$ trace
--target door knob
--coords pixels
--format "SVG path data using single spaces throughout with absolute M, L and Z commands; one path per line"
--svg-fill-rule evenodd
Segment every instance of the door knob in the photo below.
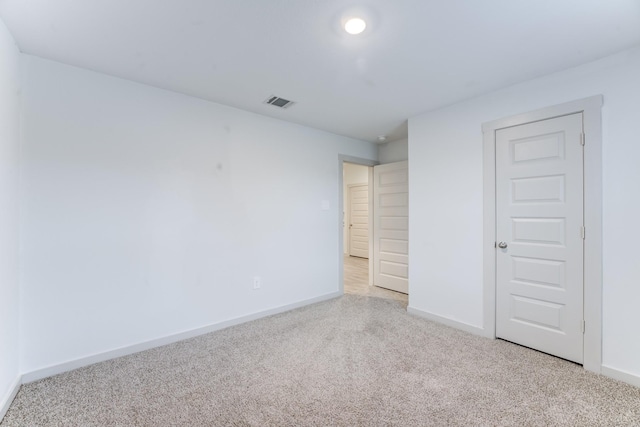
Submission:
M 498 243 L 498 247 L 502 249 L 508 248 L 506 247 L 508 246 L 506 242 L 502 241 Z

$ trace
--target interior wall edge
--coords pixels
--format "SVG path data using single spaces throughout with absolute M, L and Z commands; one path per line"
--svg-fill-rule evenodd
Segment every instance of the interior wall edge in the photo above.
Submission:
M 18 375 L 13 382 L 5 396 L 0 400 L 0 422 L 2 421 L 12 403 L 16 396 L 22 384 L 22 376 Z
M 601 370 L 601 374 L 607 377 L 638 387 L 640 387 L 640 376 L 633 374 L 629 372 L 608 366 L 602 364 Z
M 312 298 L 272 308 L 220 322 L 155 339 L 95 354 L 28 372 L 22 373 L 22 383 L 25 384 L 101 362 L 159 347 L 220 330 L 258 319 L 300 308 L 305 306 L 340 297 L 342 292 L 333 292 Z
M 21 92 L 23 87 L 21 81 L 21 53 L 12 34 L 5 25 L 4 20 L 0 18 L 0 204 L 0 281 L 0 421 L 4 416 L 21 385 L 19 348 L 20 340 L 20 314 L 19 305 L 20 293 L 19 270 L 19 212 L 20 114 Z
M 406 311 L 410 314 L 413 315 L 460 330 L 476 335 L 488 338 L 491 338 L 483 328 L 463 322 L 442 316 L 409 306 Z

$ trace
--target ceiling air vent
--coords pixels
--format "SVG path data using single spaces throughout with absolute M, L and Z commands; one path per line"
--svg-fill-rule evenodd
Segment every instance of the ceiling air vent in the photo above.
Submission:
M 281 108 L 287 108 L 295 104 L 295 102 L 276 96 L 271 96 L 264 101 L 264 103 L 272 105 Z

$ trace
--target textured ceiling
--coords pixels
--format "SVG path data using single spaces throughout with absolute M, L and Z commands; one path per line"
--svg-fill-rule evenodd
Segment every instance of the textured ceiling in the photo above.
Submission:
M 406 137 L 406 120 L 411 116 L 522 81 L 570 67 L 640 44 L 640 0 L 365 0 L 358 2 L 333 0 L 0 0 L 0 14 L 23 52 L 217 102 L 363 140 L 375 141 L 379 134 L 389 135 L 389 140 Z M 350 36 L 340 28 L 340 21 L 354 13 L 367 18 L 368 28 L 361 36 Z M 261 103 L 272 93 L 297 102 L 291 108 L 281 109 Z

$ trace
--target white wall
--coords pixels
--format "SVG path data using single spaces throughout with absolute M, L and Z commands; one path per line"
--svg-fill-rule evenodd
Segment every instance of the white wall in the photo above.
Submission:
M 488 121 L 598 94 L 604 94 L 603 121 L 603 235 L 603 299 L 603 364 L 607 367 L 640 377 L 640 311 L 637 307 L 640 300 L 640 265 L 638 258 L 640 203 L 637 187 L 640 182 L 640 149 L 638 125 L 640 118 L 640 49 L 634 49 L 585 65 L 531 81 L 409 119 L 410 191 L 411 196 L 410 215 L 410 306 L 422 311 L 483 328 L 482 285 L 482 123 Z
M 23 139 L 22 208 L 22 370 L 28 372 L 76 359 L 338 291 L 338 201 L 338 154 L 375 159 L 377 149 L 374 145 L 80 69 L 25 55 L 25 79 Z M 253 275 L 262 276 L 262 290 L 252 291 Z M 330 201 L 330 210 L 320 210 L 323 199 Z
M 3 22 L 0 20 L 0 420 L 19 377 L 19 297 L 18 274 L 18 231 L 19 227 L 18 210 L 19 105 L 20 75 L 19 68 L 20 54 Z
M 344 163 L 343 170 L 343 206 L 344 210 L 343 215 L 343 245 L 344 253 L 347 254 L 349 247 L 348 208 L 349 208 L 348 201 L 348 197 L 349 185 L 354 184 L 368 184 L 368 173 L 369 167 L 362 165 L 348 163 Z
M 392 141 L 378 145 L 378 159 L 380 164 L 383 164 L 397 162 L 408 160 L 408 139 L 399 139 L 401 140 Z

